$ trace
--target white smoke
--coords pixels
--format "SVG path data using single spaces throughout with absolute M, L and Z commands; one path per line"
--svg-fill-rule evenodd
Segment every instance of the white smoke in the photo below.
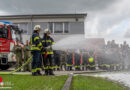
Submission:
M 117 0 L 119 1 L 110 5 L 105 9 L 96 11 L 88 11 L 88 16 L 86 20 L 86 28 L 85 33 L 86 31 L 86 37 L 91 36 L 99 37 L 103 37 L 107 39 L 120 39 L 120 43 L 121 41 L 126 39 L 127 40 L 125 37 L 126 32 L 127 32 L 130 27 L 129 24 L 130 26 L 130 4 L 129 6 L 130 1 L 128 0 Z
M 81 45 L 82 47 L 85 41 L 84 35 L 72 35 L 70 36 L 69 36 L 60 40 L 55 43 L 55 45 L 53 45 L 53 48 L 56 50 L 61 50 L 74 49 L 82 48 Z

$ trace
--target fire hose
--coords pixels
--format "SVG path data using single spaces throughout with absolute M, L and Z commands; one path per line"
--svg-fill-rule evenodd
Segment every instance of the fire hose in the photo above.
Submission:
M 0 75 L 3 75 L 1 74 L 5 75 L 9 75 L 13 74 L 23 68 L 28 64 L 31 62 L 32 58 L 32 55 L 24 64 L 15 70 L 10 72 L 0 72 Z M 47 53 L 46 51 L 44 58 L 46 58 L 47 54 Z
M 32 55 L 24 64 L 15 70 L 10 72 L 0 72 L 0 74 L 9 75 L 9 74 L 13 74 L 23 68 L 28 64 L 31 62 L 32 58 Z

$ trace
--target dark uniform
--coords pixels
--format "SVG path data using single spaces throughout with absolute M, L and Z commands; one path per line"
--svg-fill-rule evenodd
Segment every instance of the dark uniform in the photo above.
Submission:
M 43 60 L 45 72 L 46 75 L 50 74 L 48 75 L 55 75 L 53 73 L 54 63 L 54 59 L 52 58 L 54 53 L 51 46 L 55 43 L 53 39 L 49 36 L 44 36 L 42 40 L 42 43 L 43 47 L 47 48 L 43 50 L 42 53 Z
M 57 70 L 60 70 L 60 51 L 56 50 L 54 52 L 54 58 L 55 64 L 55 68 L 57 68 Z
M 87 70 L 88 58 L 89 58 L 87 53 L 85 51 L 83 54 L 83 68 L 81 69 L 85 70 L 86 69 Z
M 75 53 L 75 70 L 80 70 L 80 61 L 81 57 L 80 54 Z
M 89 51 L 88 55 L 89 55 L 88 63 L 87 68 L 91 70 L 95 70 L 96 67 L 94 57 L 94 51 Z
M 26 62 L 31 56 L 31 51 L 30 53 L 31 46 L 29 45 L 25 45 L 24 48 L 24 62 Z M 24 71 L 31 71 L 31 63 L 27 64 L 24 68 Z
M 68 71 L 72 70 L 72 66 L 73 62 L 72 63 L 73 58 L 73 54 L 70 52 L 68 52 L 67 55 L 67 62 L 66 67 L 67 71 Z
M 42 75 L 40 74 L 42 63 L 41 56 L 41 52 L 42 44 L 40 40 L 39 34 L 36 32 L 34 32 L 31 38 L 31 52 L 33 56 L 32 65 L 32 75 Z

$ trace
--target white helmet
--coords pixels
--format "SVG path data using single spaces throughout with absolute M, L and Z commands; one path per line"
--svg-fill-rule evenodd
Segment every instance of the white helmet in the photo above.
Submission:
M 49 29 L 48 28 L 44 30 L 44 33 L 50 33 Z
M 34 31 L 40 30 L 41 28 L 41 26 L 39 25 L 35 25 L 34 27 Z

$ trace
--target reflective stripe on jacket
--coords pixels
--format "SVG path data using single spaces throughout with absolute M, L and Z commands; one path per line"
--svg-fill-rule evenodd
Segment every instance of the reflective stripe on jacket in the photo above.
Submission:
M 49 46 L 51 47 L 46 50 L 44 50 L 43 49 L 42 54 L 48 53 L 46 54 L 54 54 L 54 53 L 51 46 L 56 43 L 54 41 L 53 39 L 53 37 L 52 39 L 49 35 L 48 37 L 44 37 L 42 40 L 42 46 L 44 47 L 48 47 Z
M 31 38 L 31 50 L 34 51 L 40 51 L 42 46 L 42 44 L 40 40 L 39 34 L 37 33 L 33 33 L 32 37 Z

